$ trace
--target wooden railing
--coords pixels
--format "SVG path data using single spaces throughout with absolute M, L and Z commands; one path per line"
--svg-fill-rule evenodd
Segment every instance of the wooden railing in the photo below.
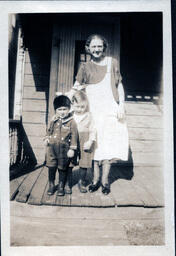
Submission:
M 10 167 L 11 167 L 19 163 L 21 159 L 21 154 L 20 150 L 22 146 L 22 141 L 20 139 L 20 128 L 21 124 L 20 121 L 14 120 L 10 120 L 9 123 L 9 141 L 10 163 Z
M 24 131 L 21 121 L 17 120 L 14 120 L 10 119 L 9 122 L 9 140 L 10 164 L 10 170 L 12 170 L 16 169 L 21 170 L 29 167 L 33 167 L 36 163 L 36 160 L 28 141 L 28 140 Z

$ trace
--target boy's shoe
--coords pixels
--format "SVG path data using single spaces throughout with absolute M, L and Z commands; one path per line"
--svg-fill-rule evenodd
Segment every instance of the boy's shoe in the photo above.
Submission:
M 108 195 L 110 192 L 110 188 L 109 184 L 104 184 L 106 185 L 102 185 L 102 192 L 104 195 Z
M 89 189 L 88 187 L 89 192 L 92 192 L 90 193 L 97 191 L 99 187 L 99 182 L 97 182 L 97 183 L 89 185 Z
M 81 179 L 78 183 L 78 187 L 81 193 L 87 193 L 87 191 L 86 186 L 85 186 L 83 181 Z
M 55 182 L 49 182 L 49 187 L 47 193 L 49 195 L 53 195 L 54 193 L 55 188 L 54 183 Z
M 55 195 L 60 196 L 64 196 L 65 195 L 64 188 L 64 183 L 63 182 L 59 182 L 58 187 L 57 194 Z
M 72 168 L 69 168 L 67 172 L 66 179 L 65 188 L 64 191 L 65 189 L 65 194 L 72 194 Z

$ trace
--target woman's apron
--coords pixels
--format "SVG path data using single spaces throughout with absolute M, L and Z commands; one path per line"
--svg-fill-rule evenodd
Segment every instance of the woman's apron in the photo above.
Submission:
M 107 72 L 103 80 L 96 84 L 87 84 L 86 89 L 86 93 L 88 97 L 90 110 L 92 114 L 97 132 L 97 139 L 95 152 L 94 156 L 94 160 L 115 159 L 113 158 L 124 160 L 124 161 L 128 160 L 128 152 L 129 148 L 128 141 L 128 132 L 126 122 L 125 120 L 121 121 L 118 120 L 118 109 L 119 107 L 115 100 L 112 92 L 111 83 L 111 75 L 112 57 L 106 57 L 107 61 Z

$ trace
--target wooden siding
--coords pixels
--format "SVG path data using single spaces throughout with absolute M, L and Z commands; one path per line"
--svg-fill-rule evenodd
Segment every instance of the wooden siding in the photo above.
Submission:
M 57 36 L 60 42 L 59 55 L 58 79 L 57 90 L 63 92 L 69 91 L 69 90 L 73 85 L 74 64 L 75 52 L 75 40 L 86 40 L 90 34 L 100 34 L 104 36 L 108 40 L 109 46 L 107 51 L 107 55 L 113 56 L 117 58 L 119 57 L 119 44 L 120 40 L 119 27 L 119 23 L 106 25 L 104 24 L 99 24 L 93 25 L 87 24 L 83 22 L 79 24 L 73 24 L 57 25 Z
M 131 160 L 135 166 L 163 166 L 163 116 L 161 111 L 159 111 L 158 106 L 151 102 L 126 102 L 126 115 L 129 134 L 129 140 L 131 152 Z
M 27 47 L 25 53 L 24 81 L 23 92 L 23 103 L 22 120 L 24 129 L 29 142 L 38 163 L 42 163 L 45 158 L 45 149 L 43 145 L 43 138 L 46 131 L 46 127 L 48 119 L 48 104 L 49 84 L 50 62 L 50 54 L 51 48 L 50 43 L 51 38 L 48 33 L 47 40 L 44 31 L 32 31 L 25 40 L 25 42 Z

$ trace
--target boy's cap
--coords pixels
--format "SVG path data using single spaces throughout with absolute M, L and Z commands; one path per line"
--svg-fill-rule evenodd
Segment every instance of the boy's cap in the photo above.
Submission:
M 56 96 L 53 102 L 54 109 L 56 110 L 58 108 L 62 107 L 66 107 L 70 108 L 71 106 L 71 102 L 70 100 L 67 96 L 63 95 L 59 95 L 61 96 Z

